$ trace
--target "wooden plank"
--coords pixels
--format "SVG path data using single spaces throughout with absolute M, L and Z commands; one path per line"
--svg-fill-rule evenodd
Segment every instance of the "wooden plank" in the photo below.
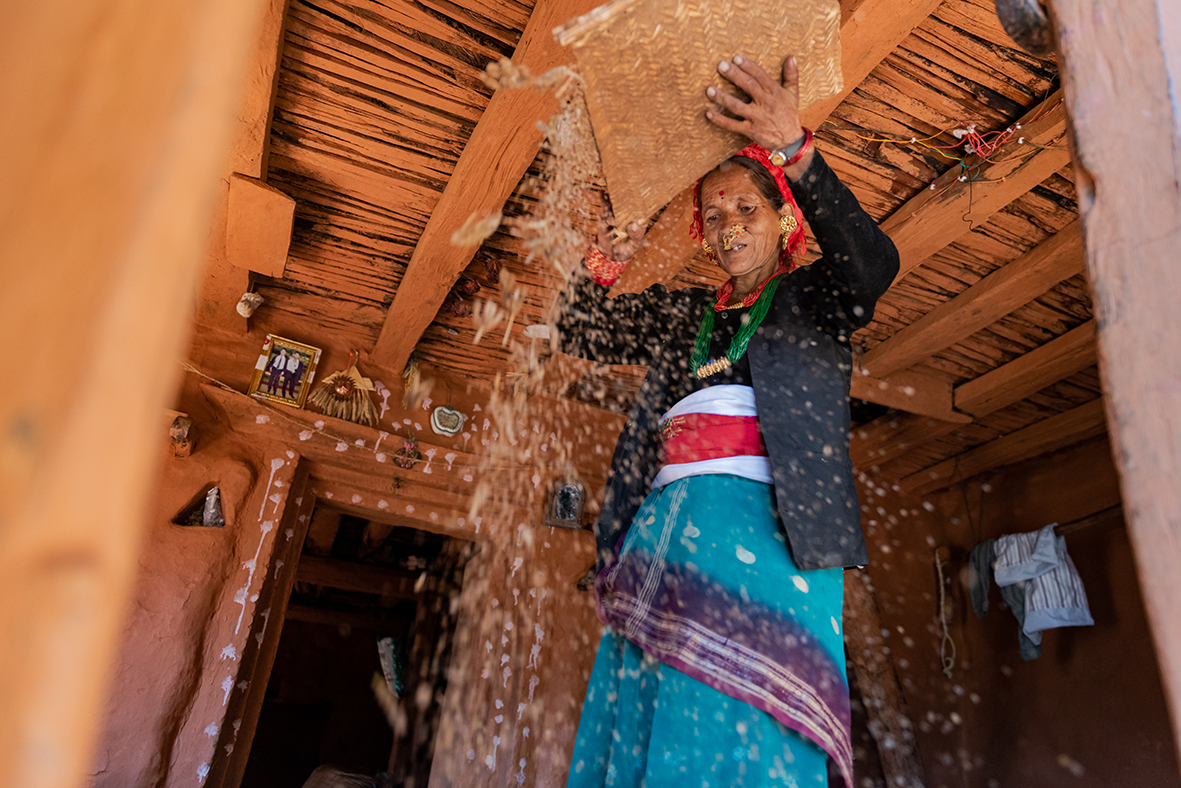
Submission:
M 1106 429 L 1103 400 L 1098 399 L 1003 436 L 981 446 L 905 477 L 900 483 L 904 490 L 914 495 L 923 495 L 1000 466 L 1010 464 L 1056 450 L 1104 433 Z
M 302 470 L 295 477 L 292 492 L 301 502 L 295 506 L 285 508 L 281 529 L 292 529 L 292 536 L 276 546 L 272 564 L 275 568 L 271 584 L 264 584 L 262 590 L 269 601 L 260 627 L 257 622 L 251 628 L 257 647 L 250 665 L 250 671 L 243 679 L 249 682 L 242 704 L 241 716 L 234 721 L 240 724 L 227 759 L 218 764 L 225 769 L 221 785 L 239 786 L 243 778 L 260 714 L 266 698 L 266 690 L 277 653 L 301 556 L 301 552 L 315 509 L 315 499 L 305 494 L 308 486 L 307 472 Z
M 413 348 L 436 315 L 446 295 L 471 260 L 478 247 L 455 247 L 450 237 L 472 216 L 480 218 L 499 212 L 537 154 L 545 134 L 537 128 L 538 121 L 546 121 L 558 110 L 557 98 L 550 92 L 530 88 L 496 91 L 463 152 L 452 175 L 421 236 L 397 291 L 371 356 L 382 365 L 395 370 L 403 369 Z M 539 0 L 514 54 L 513 63 L 526 66 L 536 75 L 567 62 L 567 56 L 552 38 L 552 29 L 569 18 L 586 12 L 594 6 L 593 0 Z
M 286 620 L 337 627 L 344 625 L 357 629 L 376 633 L 397 635 L 406 633 L 413 619 L 409 616 L 352 610 L 325 608 L 299 604 L 289 604 L 286 611 Z
M 330 554 L 332 546 L 339 530 L 342 516 L 340 512 L 326 506 L 317 506 L 312 515 L 310 525 L 307 532 L 305 549 L 308 554 L 315 556 L 326 556 Z
M 903 456 L 915 447 L 944 436 L 955 430 L 959 424 L 911 414 L 894 414 L 881 417 L 870 423 L 852 430 L 850 441 L 850 455 L 855 467 L 863 470 L 875 466 L 881 465 Z
M 959 386 L 955 391 L 956 409 L 981 417 L 1021 400 L 1054 383 L 1097 363 L 1096 324 L 1093 319 L 1077 328 L 1006 364 L 980 377 Z
M 417 599 L 432 585 L 429 581 L 422 584 L 422 588 L 416 591 L 415 587 L 424 573 L 409 572 L 356 562 L 325 558 L 319 556 L 305 555 L 299 561 L 295 581 L 352 592 L 378 595 L 385 599 Z
M 1181 288 L 1176 252 L 1181 246 L 1181 169 L 1178 159 L 1181 138 L 1181 15 L 1175 0 L 1127 0 L 1118 4 L 1114 17 L 1088 1 L 1058 0 L 1053 4 L 1060 56 L 1071 112 L 1078 189 L 1089 277 L 1095 301 L 1101 374 L 1112 417 L 1112 446 L 1143 596 L 1156 647 L 1177 744 L 1181 748 L 1181 591 L 1176 579 L 1181 573 L 1181 506 L 1177 481 L 1181 476 L 1181 353 L 1181 320 L 1177 320 L 1177 295 Z M 1122 144 L 1111 146 L 1113 135 L 1127 134 Z
M 968 159 L 965 168 L 954 167 L 932 182 L 931 187 L 907 202 L 882 223 L 881 227 L 897 246 L 902 261 L 896 282 L 928 258 L 974 228 L 983 225 L 989 217 L 1068 164 L 1069 156 L 1063 145 L 1065 130 L 1065 112 L 1062 93 L 1060 89 L 1024 116 L 1018 123 L 1021 129 L 986 162 Z
M 1034 248 L 978 282 L 956 297 L 933 309 L 924 316 L 866 352 L 861 359 L 862 366 L 880 377 L 904 369 L 975 333 L 1059 283 L 1081 272 L 1083 268 L 1082 241 L 1077 220 Z
M 901 372 L 884 379 L 866 374 L 860 366 L 855 366 L 851 379 L 850 396 L 899 410 L 957 423 L 969 423 L 971 418 L 954 410 L 952 387 L 949 380 L 911 371 Z
M 5 536 L 0 563 L 0 786 L 79 786 L 89 782 L 96 735 L 138 565 L 143 530 L 164 449 L 158 414 L 174 402 L 178 359 L 183 353 L 213 205 L 230 147 L 245 71 L 265 4 L 259 0 L 180 0 L 169 2 L 96 0 L 82 4 L 54 1 L 7 6 L 0 34 L 0 254 L 4 283 L 0 290 L 0 329 L 12 339 L 7 360 L 37 385 L 9 387 L 0 396 L 0 528 Z M 72 361 L 63 364 L 63 348 L 71 348 Z
M 876 599 L 867 574 L 862 569 L 846 573 L 844 588 L 845 615 L 844 626 L 847 639 L 847 654 L 863 699 L 871 733 L 876 743 L 887 785 L 899 788 L 922 788 L 928 784 L 918 749 L 913 726 L 898 677 L 882 636 L 884 631 Z
M 848 0 L 842 3 L 841 43 L 844 90 L 832 98 L 809 107 L 802 115 L 803 125 L 816 130 L 878 65 L 883 59 L 939 6 L 939 0 L 862 0 L 858 2 Z M 650 231 L 651 243 L 640 251 L 611 293 L 639 292 L 658 282 L 667 281 L 681 271 L 699 249 L 690 232 L 693 194 L 690 188 L 674 199 Z

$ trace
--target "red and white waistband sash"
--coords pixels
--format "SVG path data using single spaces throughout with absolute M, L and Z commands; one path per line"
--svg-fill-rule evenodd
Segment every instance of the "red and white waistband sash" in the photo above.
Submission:
M 668 411 L 660 422 L 665 462 L 653 482 L 654 489 L 688 476 L 707 474 L 729 474 L 765 483 L 773 482 L 766 448 L 759 430 L 753 390 L 750 386 L 718 385 L 697 391 L 681 400 Z

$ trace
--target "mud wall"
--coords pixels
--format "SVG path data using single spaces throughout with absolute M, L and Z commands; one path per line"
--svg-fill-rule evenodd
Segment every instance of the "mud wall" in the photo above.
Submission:
M 1044 634 L 1041 659 L 1025 662 L 1019 656 L 1016 621 L 992 585 L 988 615 L 977 621 L 968 600 L 966 560 L 971 549 L 982 540 L 1081 518 L 1119 503 L 1118 483 L 1106 439 L 1098 439 L 1049 456 L 1003 469 L 919 501 L 875 483 L 863 487 L 864 521 L 870 542 L 871 567 L 888 646 L 900 678 L 930 785 L 969 788 L 1140 785 L 1181 786 L 1162 687 L 1127 534 L 1119 522 L 1068 535 L 1067 547 L 1086 588 L 1096 626 L 1051 630 Z M 935 548 L 945 557 L 947 635 L 956 652 L 949 679 L 943 672 Z

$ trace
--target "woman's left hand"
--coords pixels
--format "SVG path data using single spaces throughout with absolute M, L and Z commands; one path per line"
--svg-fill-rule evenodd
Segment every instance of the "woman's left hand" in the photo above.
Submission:
M 778 82 L 753 60 L 736 55 L 729 61 L 722 61 L 718 67 L 719 73 L 749 96 L 750 100 L 746 101 L 712 87 L 707 88 L 706 95 L 710 100 L 736 117 L 730 117 L 718 111 L 707 111 L 706 118 L 717 126 L 743 135 L 769 150 L 782 149 L 804 136 L 799 117 L 799 70 L 795 57 L 786 58 L 782 67 L 782 83 Z

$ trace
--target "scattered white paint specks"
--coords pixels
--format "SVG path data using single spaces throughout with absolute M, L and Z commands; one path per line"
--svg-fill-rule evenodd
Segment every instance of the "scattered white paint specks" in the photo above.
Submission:
M 286 453 L 288 459 L 293 459 L 295 458 L 295 454 L 292 450 L 287 450 Z
M 687 538 L 695 538 L 700 536 L 700 531 L 695 527 L 691 525 L 688 525 L 684 528 L 683 533 Z
M 232 660 L 237 660 L 238 656 L 237 650 L 233 644 L 227 644 L 222 650 L 220 654 L 221 660 L 231 659 Z
M 456 458 L 457 458 L 457 454 L 453 452 L 449 452 L 443 457 L 447 463 L 448 471 L 452 470 L 452 465 Z
M 310 430 L 302 430 L 298 435 L 299 441 L 306 441 L 311 439 L 315 433 Z
M 388 502 L 382 499 L 378 501 L 377 506 L 379 510 L 384 510 L 388 509 Z
M 474 749 L 469 749 L 467 752 L 467 757 L 469 761 L 474 760 L 476 754 Z
M 325 426 L 325 422 L 322 420 L 317 420 L 314 424 L 315 428 L 317 429 L 321 429 Z
M 337 442 L 335 449 L 338 452 L 344 452 L 348 450 L 348 444 L 344 442 Z
M 755 554 L 747 550 L 740 545 L 736 547 L 736 557 L 742 562 L 746 564 L 753 564 L 756 560 Z
M 362 496 L 358 494 L 354 494 L 351 498 L 351 502 L 354 504 L 360 504 L 363 500 Z
M 376 461 L 380 463 L 385 463 L 387 460 L 387 455 L 383 453 L 376 453 L 375 456 Z
M 204 733 L 211 738 L 213 738 L 217 736 L 219 732 L 219 726 L 215 723 L 211 723 L 204 729 Z
M 520 569 L 523 564 L 523 557 L 518 557 L 513 560 L 512 569 L 510 577 L 515 577 L 515 573 Z
M 201 763 L 197 769 L 197 773 L 199 780 L 199 784 L 202 784 L 208 775 L 210 770 L 210 765 L 207 763 Z
M 792 582 L 802 593 L 809 593 L 809 586 L 807 582 L 803 577 L 797 575 L 792 577 Z
M 256 416 L 256 424 L 264 424 L 269 423 L 270 419 L 269 415 L 265 414 L 260 414 Z
M 840 634 L 840 629 L 838 621 L 834 617 L 830 617 L 830 620 L 835 633 L 838 635 Z
M 228 702 L 229 697 L 233 689 L 233 684 L 234 684 L 232 676 L 226 676 L 220 685 L 225 694 L 223 698 L 223 706 L 225 706 Z
M 497 715 L 494 717 L 494 721 L 498 724 L 502 724 L 504 719 L 503 715 Z
M 294 528 L 285 529 L 285 533 L 286 541 L 290 541 L 294 535 Z M 302 522 L 307 518 L 301 516 L 300 522 Z
M 280 559 L 275 561 L 275 569 L 274 578 L 278 579 L 277 578 L 280 570 L 285 563 Z

